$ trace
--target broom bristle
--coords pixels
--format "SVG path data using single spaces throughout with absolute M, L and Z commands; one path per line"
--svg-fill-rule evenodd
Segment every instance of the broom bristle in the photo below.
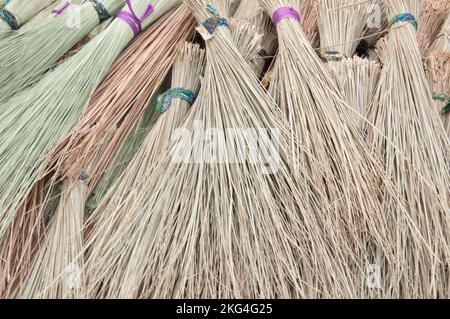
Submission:
M 17 93 L 27 88 L 36 82 L 68 51 L 96 26 L 99 24 L 99 15 L 95 10 L 92 3 L 88 2 L 79 7 L 79 24 L 75 24 L 75 15 L 70 7 L 61 15 L 49 20 L 42 25 L 16 32 L 7 38 L 0 41 L 0 59 L 2 62 L 0 76 L 0 103 L 4 103 Z M 123 0 L 104 0 L 103 4 L 106 9 L 111 15 L 115 15 L 123 6 Z
M 425 297 L 433 298 L 448 295 L 449 239 L 449 200 L 448 189 L 449 175 L 448 166 L 449 160 L 448 155 L 449 143 L 441 122 L 433 106 L 431 94 L 421 62 L 421 55 L 417 41 L 414 18 L 419 14 L 422 1 L 410 0 L 390 0 L 385 3 L 393 22 L 388 37 L 385 62 L 376 98 L 372 107 L 370 118 L 376 129 L 369 134 L 370 140 L 376 153 L 384 163 L 386 173 L 391 177 L 405 204 L 407 214 L 402 213 L 399 207 L 388 199 L 383 198 L 384 211 L 389 221 L 391 237 L 396 238 L 395 259 L 390 262 L 383 262 L 383 278 L 390 283 L 383 292 L 384 297 L 408 298 Z
M 1 170 L 5 181 L 0 188 L 0 237 L 4 236 L 5 232 L 12 222 L 18 209 L 45 166 L 45 158 L 47 154 L 63 136 L 69 132 L 81 115 L 95 89 L 122 50 L 133 37 L 133 30 L 121 20 L 117 19 L 99 36 L 89 43 L 78 53 L 31 88 L 20 93 L 6 103 L 0 104 L 0 112 L 2 120 L 0 127 L 0 156 Z M 144 28 L 178 3 L 178 1 L 159 1 L 155 3 L 155 11 L 143 24 Z M 148 5 L 148 1 L 142 0 L 135 4 L 136 10 L 144 12 Z
M 446 0 L 427 0 L 423 6 L 420 15 L 418 23 L 418 35 L 417 35 L 421 52 L 424 53 L 427 51 L 436 38 L 450 12 L 450 1 Z
M 435 97 L 434 105 L 437 112 L 442 118 L 447 135 L 450 139 L 450 111 L 444 109 L 449 107 L 450 100 L 450 52 L 447 53 L 441 53 L 430 55 L 425 61 L 425 68 L 430 86 L 433 94 Z
M 3 9 L 8 11 L 14 18 L 13 26 L 4 19 L 0 19 L 0 38 L 6 37 L 9 33 L 9 31 L 17 29 L 28 21 L 34 16 L 42 10 L 48 6 L 56 2 L 56 0 L 35 0 L 31 1 L 15 0 L 11 0 Z
M 195 134 L 191 144 L 173 140 L 148 171 L 152 174 L 139 173 L 141 185 L 132 189 L 126 197 L 108 208 L 100 206 L 98 212 L 107 212 L 90 237 L 92 247 L 87 267 L 94 296 L 149 297 L 286 297 L 319 295 L 323 292 L 341 294 L 347 287 L 340 281 L 346 261 L 330 256 L 339 253 L 328 248 L 317 223 L 322 214 L 312 205 L 305 208 L 303 196 L 309 190 L 299 188 L 303 183 L 297 183 L 290 172 L 287 146 L 283 138 L 275 142 L 279 149 L 271 160 L 265 155 L 259 160 L 246 158 L 240 161 L 236 154 L 247 154 L 247 148 L 254 149 L 259 144 L 254 133 L 239 134 L 240 129 L 264 129 L 277 128 L 286 136 L 287 131 L 274 104 L 261 87 L 234 45 L 227 27 L 221 26 L 212 32 L 201 30 L 207 39 L 207 64 L 202 89 L 186 120 L 176 133 L 189 132 L 199 125 L 207 130 L 214 129 L 225 135 L 225 140 L 235 138 L 231 143 L 234 149 L 230 150 L 220 141 L 205 142 L 199 134 Z M 189 4 L 201 23 L 220 13 L 210 6 L 217 1 L 199 1 L 189 0 Z M 263 169 L 263 163 L 276 165 L 276 170 L 272 172 Z M 180 156 L 197 155 L 202 158 L 174 158 L 174 152 Z M 326 266 L 327 272 L 313 271 Z M 275 137 L 271 131 L 269 141 Z M 104 200 L 106 207 L 110 201 Z

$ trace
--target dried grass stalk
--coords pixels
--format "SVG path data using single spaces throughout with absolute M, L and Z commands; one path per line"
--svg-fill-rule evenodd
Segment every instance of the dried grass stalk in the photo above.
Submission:
M 430 55 L 437 52 L 450 52 L 450 14 L 449 14 L 440 32 L 436 37 L 436 39 L 429 49 L 427 55 Z
M 319 3 L 319 19 L 318 19 L 320 35 L 320 43 L 322 51 L 322 55 L 330 51 L 337 52 L 346 57 L 352 57 L 356 51 L 360 41 L 367 31 L 369 26 L 368 21 L 372 13 L 369 9 L 370 3 L 365 2 L 361 3 L 355 3 L 355 0 L 321 0 Z
M 230 26 L 232 38 L 240 52 L 245 61 L 251 66 L 255 73 L 257 75 L 261 74 L 262 70 L 261 62 L 264 62 L 258 58 L 258 54 L 262 49 L 261 43 L 262 39 L 262 35 L 258 33 L 257 27 L 244 20 L 230 19 Z
M 439 98 L 439 96 L 446 96 L 450 99 L 450 52 L 446 53 L 440 53 L 429 56 L 425 61 L 425 69 L 432 92 L 436 97 L 434 103 L 435 109 L 442 118 L 446 132 L 448 137 L 450 137 L 450 113 L 443 111 L 446 106 L 449 105 L 450 101 L 446 101 Z
M 312 47 L 315 48 L 319 46 L 320 39 L 319 26 L 318 22 L 319 12 L 318 8 L 320 0 L 305 0 L 300 11 L 301 15 L 301 25 L 303 30 L 306 37 L 309 41 Z
M 257 75 L 261 76 L 264 69 L 270 57 L 271 57 L 276 53 L 277 45 L 277 37 L 275 28 L 270 18 L 260 5 L 257 0 L 251 0 L 247 1 L 242 1 L 234 17 L 236 20 L 245 21 L 256 27 L 256 31 L 262 36 L 261 41 L 261 50 L 260 50 L 252 63 L 252 67 L 254 68 Z
M 81 40 L 94 28 L 99 24 L 99 16 L 90 1 L 80 6 L 79 11 L 80 23 L 76 25 L 75 20 L 77 17 L 77 11 L 71 6 L 61 15 L 49 20 L 45 24 L 32 28 L 18 31 L 7 38 L 0 41 L 0 58 L 2 62 L 0 69 L 0 103 L 3 103 L 16 94 L 38 81 L 42 76 L 50 68 L 68 51 Z M 103 0 L 103 5 L 111 15 L 115 15 L 124 5 L 124 0 Z
M 187 118 L 177 133 L 192 131 L 198 125 L 210 129 L 216 129 L 230 139 L 234 136 L 233 149 L 228 149 L 224 142 L 217 141 L 210 144 L 196 133 L 192 142 L 185 144 L 173 139 L 153 164 L 148 163 L 139 174 L 139 185 L 120 196 L 114 186 L 110 193 L 113 198 L 106 199 L 95 214 L 89 239 L 91 247 L 87 267 L 92 295 L 99 297 L 206 297 L 294 297 L 330 294 L 343 295 L 347 290 L 345 268 L 346 263 L 335 249 L 329 249 L 318 224 L 322 214 L 313 206 L 304 207 L 304 190 L 300 191 L 301 183 L 294 180 L 287 147 L 283 138 L 277 144 L 279 152 L 264 155 L 257 161 L 247 159 L 237 161 L 236 154 L 246 154 L 249 147 L 255 148 L 257 141 L 255 134 L 241 134 L 240 130 L 254 128 L 277 129 L 286 137 L 287 130 L 275 105 L 259 84 L 250 67 L 246 64 L 233 43 L 228 29 L 220 25 L 207 42 L 207 64 L 201 91 Z M 200 23 L 212 17 L 206 5 L 215 5 L 218 0 L 188 0 Z M 174 152 L 189 155 L 203 155 L 203 159 L 176 162 Z M 276 171 L 269 175 L 263 164 L 276 164 Z M 215 147 L 216 159 L 207 156 Z M 327 231 L 331 234 L 335 231 L 331 226 Z
M 338 62 L 329 62 L 328 67 L 340 90 L 346 103 L 356 111 L 355 118 L 359 129 L 360 128 L 363 133 L 367 124 L 367 116 L 377 88 L 381 70 L 379 63 L 356 57 L 351 58 L 345 58 Z
M 11 0 L 5 5 L 4 10 L 7 10 L 15 19 L 14 23 L 17 29 L 28 21 L 34 16 L 49 5 L 56 3 L 56 0 L 35 0 L 31 1 L 15 0 Z M 2 18 L 0 21 L 0 39 L 6 37 L 12 29 L 12 26 Z
M 434 110 L 431 94 L 423 68 L 413 20 L 409 22 L 395 22 L 389 32 L 385 62 L 379 87 L 370 117 L 376 129 L 368 135 L 375 152 L 384 164 L 386 173 L 391 177 L 406 206 L 407 214 L 402 213 L 397 204 L 383 197 L 383 211 L 389 222 L 392 242 L 395 246 L 394 259 L 389 262 L 380 260 L 384 285 L 382 296 L 388 298 L 432 298 L 449 296 L 448 272 L 450 259 L 449 240 L 450 213 L 448 188 L 449 182 L 448 159 L 449 141 L 438 115 Z M 397 15 L 409 13 L 416 18 L 419 14 L 422 1 L 412 0 L 391 0 L 386 2 L 390 18 L 396 19 Z
M 86 184 L 80 181 L 75 187 L 69 183 L 64 183 L 57 211 L 52 218 L 41 247 L 34 260 L 28 276 L 20 288 L 20 298 L 33 299 L 53 299 L 84 298 L 85 294 L 83 290 L 83 269 L 84 269 L 82 252 L 83 246 L 83 235 L 82 231 L 84 216 L 84 207 L 86 192 Z
M 363 277 L 359 272 L 365 263 L 371 263 L 373 249 L 366 247 L 372 245 L 380 250 L 382 254 L 388 255 L 392 244 L 386 236 L 388 227 L 384 215 L 380 213 L 380 205 L 378 197 L 380 190 L 375 181 L 379 178 L 383 179 L 382 188 L 392 191 L 390 183 L 385 179 L 380 167 L 370 154 L 354 121 L 355 111 L 343 101 L 336 83 L 305 37 L 297 21 L 293 19 L 284 19 L 278 25 L 279 51 L 275 66 L 270 91 L 285 113 L 290 125 L 292 137 L 302 140 L 302 148 L 291 141 L 291 155 L 297 163 L 297 169 L 305 169 L 309 177 L 318 188 L 317 192 L 326 195 L 333 204 L 334 210 L 326 215 L 323 226 L 325 230 L 329 224 L 340 231 L 334 241 L 344 249 L 350 249 L 344 254 L 349 257 L 348 273 L 353 276 L 355 287 L 359 285 L 357 277 Z M 272 14 L 281 7 L 298 8 L 299 1 L 284 0 L 270 1 L 261 1 Z M 370 292 L 351 289 L 351 296 Z M 390 194 L 395 197 L 395 193 Z
M 417 34 L 419 46 L 422 53 L 426 52 L 430 46 L 435 40 L 441 29 L 446 19 L 449 14 L 450 8 L 450 1 L 446 0 L 427 0 L 423 6 L 420 15 L 418 23 L 418 34 Z
M 85 109 L 92 94 L 115 60 L 123 49 L 133 38 L 133 30 L 122 20 L 116 19 L 102 34 L 89 43 L 74 56 L 31 88 L 20 93 L 7 102 L 0 105 L 0 115 L 3 119 L 0 126 L 1 138 L 0 156 L 1 170 L 5 180 L 0 189 L 0 237 L 2 237 L 14 218 L 18 209 L 45 167 L 45 158 L 47 154 L 73 127 Z M 175 1 L 154 2 L 155 11 L 143 24 L 143 28 L 155 21 L 163 14 L 179 3 Z M 134 3 L 135 11 L 142 13 L 149 5 L 148 1 L 141 0 Z

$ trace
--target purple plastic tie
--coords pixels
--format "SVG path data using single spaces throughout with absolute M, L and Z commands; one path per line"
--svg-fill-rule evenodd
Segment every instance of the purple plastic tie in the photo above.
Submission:
M 52 10 L 52 13 L 56 15 L 57 16 L 61 15 L 69 6 L 70 5 L 70 1 L 65 1 L 62 5 L 62 6 L 58 8 L 59 7 L 57 7 Z
M 124 21 L 130 26 L 134 33 L 134 36 L 137 36 L 142 30 L 142 23 L 149 15 L 153 13 L 155 7 L 151 4 L 149 4 L 146 10 L 143 15 L 139 18 L 134 11 L 132 7 L 131 0 L 126 0 L 126 3 L 130 11 L 131 12 L 125 11 L 121 11 L 116 17 Z
M 294 19 L 298 22 L 300 23 L 301 21 L 300 13 L 293 8 L 291 7 L 281 7 L 275 11 L 273 15 L 272 20 L 275 25 L 279 24 L 283 19 L 290 18 Z

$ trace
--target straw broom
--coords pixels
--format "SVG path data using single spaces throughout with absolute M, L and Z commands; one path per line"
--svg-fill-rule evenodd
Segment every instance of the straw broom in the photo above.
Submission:
M 112 34 L 113 31 L 117 33 L 117 32 L 122 31 L 123 35 L 127 37 L 128 39 L 127 29 L 123 27 L 123 30 L 118 29 L 119 26 L 127 26 L 122 24 L 121 25 L 121 20 L 118 20 L 119 23 L 112 23 L 105 32 L 103 32 L 100 36 L 96 38 L 92 41 L 78 53 L 73 57 L 71 58 L 59 68 L 54 72 L 59 71 L 65 67 L 68 64 L 66 63 L 77 62 L 73 60 L 82 53 L 86 51 L 86 48 L 97 48 L 93 51 L 101 50 L 101 46 L 103 41 L 107 41 L 108 39 L 107 35 L 108 33 Z M 155 3 L 155 11 L 151 16 L 150 18 L 145 21 L 146 24 L 151 23 L 151 22 L 156 20 L 160 15 L 166 12 L 176 5 L 179 1 L 173 1 L 169 2 L 165 1 L 166 2 L 162 4 L 158 2 Z M 46 166 L 45 165 L 46 161 L 44 157 L 43 156 L 40 160 L 39 164 L 41 172 L 39 172 L 31 177 L 30 178 L 36 179 L 41 177 L 39 176 L 42 172 L 44 168 L 42 165 Z M 39 207 L 38 208 L 36 212 L 28 212 L 27 215 L 28 216 L 20 217 L 20 219 L 25 218 L 30 218 L 31 214 L 34 218 L 40 219 L 40 217 L 34 217 L 37 216 L 35 215 L 40 216 Z M 25 232 L 23 236 L 29 236 L 29 237 L 33 235 L 33 227 L 30 228 L 28 232 L 29 233 Z M 63 135 L 69 133 L 67 130 L 64 134 L 62 131 L 56 130 L 55 134 L 56 133 L 60 134 L 62 133 Z M 45 147 L 55 147 L 54 142 L 53 145 L 50 144 L 46 145 L 42 145 Z M 167 66 L 167 64 L 162 64 L 164 70 L 164 67 L 168 69 L 171 66 Z M 77 115 L 77 117 L 72 118 L 76 121 L 79 117 L 81 115 Z M 43 153 L 41 154 L 47 155 L 46 153 L 50 150 L 46 150 L 48 151 L 43 151 Z M 87 83 L 86 79 L 81 82 L 83 83 Z M 85 105 L 79 105 L 79 107 L 83 107 L 83 109 Z M 54 141 L 56 142 L 56 134 L 54 137 Z M 100 72 L 104 72 L 100 70 L 99 72 L 98 69 L 96 74 Z M 59 135 L 61 136 L 57 139 L 62 139 L 63 136 Z M 108 78 L 104 83 L 104 88 L 105 86 L 105 82 L 108 82 Z M 77 110 L 74 109 L 72 112 L 75 113 Z M 130 52 L 135 53 L 136 53 L 136 50 Z M 75 122 L 70 125 L 72 127 L 75 123 Z M 140 3 L 141 7 L 142 7 L 143 3 Z M 84 171 L 87 167 L 83 167 Z M 14 229 L 9 231 L 14 232 Z M 121 91 L 122 93 L 122 90 L 126 88 L 122 88 Z M 89 98 L 89 95 L 85 97 Z M 172 42 L 169 42 L 169 46 L 170 44 Z M 38 85 L 41 83 L 39 81 Z M 88 101 L 84 102 L 86 104 L 87 102 Z M 155 50 L 152 52 L 156 52 Z M 114 51 L 112 52 L 116 52 L 118 51 Z M 92 55 L 93 57 L 96 55 Z M 107 88 L 108 84 L 106 84 Z M 131 33 L 133 33 L 132 30 Z M 101 88 L 98 89 L 101 90 Z M 65 110 L 65 108 L 62 109 Z M 32 172 L 35 173 L 35 171 Z M 67 104 L 66 107 L 67 109 Z M 80 176 L 79 174 L 78 177 Z
M 247 22 L 255 27 L 257 32 L 261 35 L 261 48 L 257 55 L 251 63 L 257 75 L 261 76 L 266 66 L 266 65 L 275 54 L 277 49 L 277 38 L 276 31 L 269 16 L 267 14 L 259 5 L 256 1 L 251 2 L 255 5 L 252 13 L 248 12 L 249 8 L 241 8 L 240 6 L 235 19 Z
M 133 37 L 133 29 L 120 19 L 116 20 L 99 36 L 89 43 L 74 56 L 31 88 L 20 93 L 7 102 L 0 105 L 0 115 L 3 120 L 0 127 L 1 136 L 0 159 L 5 184 L 0 188 L 0 238 L 4 232 L 11 222 L 24 197 L 29 191 L 45 164 L 45 155 L 74 125 L 86 107 L 92 94 L 121 51 Z M 179 1 L 154 1 L 155 12 L 143 24 L 144 28 L 176 5 Z M 135 4 L 136 10 L 149 12 L 150 7 L 148 2 L 141 0 Z
M 15 94 L 32 85 L 68 51 L 90 32 L 96 26 L 110 15 L 114 15 L 124 6 L 124 0 L 102 0 L 104 11 L 100 10 L 99 2 L 90 0 L 79 7 L 79 24 L 75 22 L 78 17 L 73 6 L 69 6 L 62 14 L 53 18 L 43 25 L 15 33 L 0 42 L 0 58 L 2 62 L 0 76 L 0 103 L 4 103 Z M 98 20 L 101 15 L 102 19 Z
M 372 13 L 369 9 L 369 3 L 355 3 L 354 0 L 322 0 L 319 4 L 319 26 L 323 61 L 326 63 L 326 67 L 330 70 L 339 87 L 345 101 L 349 105 L 356 111 L 353 115 L 357 125 L 362 132 L 366 124 L 366 117 L 369 106 L 372 101 L 378 81 L 379 77 L 380 68 L 378 64 L 358 57 L 352 58 L 356 51 L 360 41 L 366 32 L 368 27 L 367 21 Z
M 367 31 L 368 26 L 367 22 L 371 13 L 368 9 L 370 3 L 357 3 L 353 0 L 320 0 L 319 5 L 319 24 L 321 52 L 324 57 L 337 55 L 345 57 L 352 57 L 356 50 L 361 39 Z M 334 54 L 327 54 L 332 51 Z
M 69 7 L 65 8 L 63 5 L 59 5 L 59 1 L 56 1 L 48 6 L 42 10 L 32 18 L 20 28 L 20 33 L 37 27 L 49 22 L 50 20 L 54 19 L 57 14 L 58 10 L 68 9 Z M 69 5 L 79 5 L 86 1 L 83 0 L 71 0 Z
M 447 133 L 447 136 L 450 137 L 450 52 L 445 53 L 437 53 L 430 56 L 425 60 L 425 68 L 427 76 L 434 98 L 434 105 L 439 115 L 441 115 L 444 123 L 444 127 Z
M 432 298 L 448 296 L 449 292 L 448 282 L 450 221 L 449 216 L 449 202 L 448 139 L 438 116 L 434 109 L 431 94 L 424 71 L 421 65 L 421 56 L 416 35 L 416 17 L 420 11 L 422 1 L 410 0 L 392 0 L 386 2 L 391 22 L 387 46 L 386 59 L 378 90 L 369 119 L 373 122 L 376 129 L 368 136 L 375 152 L 383 161 L 386 173 L 391 177 L 398 191 L 403 196 L 408 214 L 401 213 L 399 207 L 384 197 L 384 210 L 391 226 L 390 231 L 396 239 L 395 261 L 379 265 L 383 270 L 383 277 L 387 284 L 383 290 L 383 297 L 408 298 Z
M 257 27 L 244 20 L 230 19 L 230 23 L 231 35 L 233 40 L 240 52 L 245 61 L 249 64 L 257 75 L 260 74 L 261 69 L 261 65 L 257 61 L 258 53 L 262 51 L 261 43 L 262 39 L 262 35 L 258 33 Z
M 179 133 L 191 131 L 194 127 L 217 128 L 229 138 L 239 138 L 231 145 L 237 150 L 228 150 L 224 144 L 217 141 L 212 147 L 218 147 L 216 161 L 207 155 L 212 151 L 199 134 L 187 145 L 173 140 L 152 166 L 139 173 L 140 185 L 120 195 L 114 186 L 110 193 L 115 198 L 106 198 L 94 215 L 89 243 L 91 248 L 86 267 L 91 287 L 91 296 L 106 297 L 202 297 L 206 298 L 225 297 L 283 297 L 343 294 L 346 288 L 345 260 L 338 259 L 336 250 L 328 249 L 317 220 L 319 215 L 312 205 L 306 208 L 298 192 L 299 184 L 292 180 L 287 157 L 287 146 L 282 140 L 278 144 L 281 158 L 277 163 L 277 170 L 269 177 L 260 163 L 274 163 L 270 161 L 237 158 L 236 154 L 246 154 L 245 148 L 256 146 L 255 135 L 250 134 L 245 137 L 240 134 L 238 128 L 277 128 L 287 134 L 278 112 L 273 113 L 275 106 L 258 83 L 251 70 L 234 47 L 225 21 L 213 8 L 215 1 L 188 1 L 200 22 L 209 21 L 213 27 L 217 21 L 222 21 L 215 31 L 201 31 L 207 41 L 207 64 L 202 89 Z M 174 153 L 189 156 L 180 162 L 173 158 Z M 187 155 L 203 155 L 205 161 Z M 335 232 L 330 226 L 328 234 Z
M 319 27 L 318 25 L 319 9 L 318 11 L 319 0 L 304 0 L 303 4 L 300 12 L 302 17 L 301 25 L 305 35 L 308 40 L 313 48 L 315 48 L 319 45 L 320 39 Z
M 28 21 L 39 12 L 51 4 L 56 2 L 56 0 L 36 0 L 30 1 L 16 0 L 12 0 L 7 4 L 5 5 L 3 9 L 0 10 L 0 39 L 6 37 L 11 30 L 15 30 L 19 29 L 22 25 Z
M 127 135 L 143 112 L 149 98 L 155 91 L 170 68 L 174 59 L 176 49 L 183 41 L 191 36 L 194 29 L 194 19 L 186 7 L 181 7 L 165 17 L 159 25 L 149 31 L 148 35 L 133 43 L 116 63 L 116 68 L 110 71 L 111 77 L 105 80 L 98 90 L 93 103 L 79 124 L 82 128 L 92 123 L 96 123 L 89 133 L 79 137 L 73 136 L 69 138 L 69 148 L 64 144 L 56 148 L 65 150 L 61 156 L 75 156 L 59 169 L 64 173 L 65 177 L 63 189 L 67 190 L 70 195 L 64 193 L 56 216 L 67 214 L 78 215 L 82 223 L 86 198 L 95 186 L 110 162 L 114 160 L 115 154 L 119 149 Z M 33 279 L 25 288 L 23 294 L 28 297 L 41 297 L 62 298 L 67 295 L 54 295 L 44 287 L 58 281 L 67 266 L 71 265 L 64 264 L 49 274 L 47 264 L 56 264 L 61 260 L 72 260 L 53 254 L 55 245 L 62 251 L 71 251 L 70 247 L 58 247 L 65 242 L 59 236 L 64 236 L 63 232 L 47 234 L 48 243 L 41 249 L 46 252 L 36 260 L 34 270 L 31 274 L 34 278 L 37 271 L 40 280 L 36 284 Z M 77 225 L 60 223 L 52 226 L 71 230 L 70 234 L 74 233 L 81 235 L 82 228 L 69 228 Z M 80 175 L 85 180 L 80 182 Z M 111 108 L 111 102 L 116 104 Z M 76 143 L 75 138 L 81 139 Z M 152 59 L 148 58 L 152 52 Z M 52 280 L 47 279 L 48 274 Z
M 331 224 L 342 231 L 338 236 L 344 247 L 355 247 L 346 253 L 350 256 L 361 254 L 361 256 L 352 260 L 354 264 L 351 270 L 356 277 L 362 262 L 369 262 L 370 257 L 362 243 L 369 242 L 383 250 L 383 253 L 389 255 L 390 246 L 386 234 L 386 226 L 385 216 L 379 214 L 380 205 L 377 197 L 380 192 L 379 187 L 374 181 L 381 176 L 384 188 L 392 190 L 390 183 L 384 179 L 380 167 L 370 154 L 354 121 L 354 111 L 342 99 L 337 85 L 306 39 L 298 23 L 294 9 L 286 9 L 295 19 L 282 19 L 278 24 L 279 52 L 274 67 L 274 74 L 271 84 L 270 91 L 286 115 L 292 132 L 292 138 L 299 138 L 305 147 L 300 147 L 291 142 L 291 155 L 299 168 L 305 167 L 311 180 L 320 187 L 319 192 L 327 195 L 330 201 L 334 204 L 335 210 L 327 216 L 329 220 L 326 225 Z M 299 1 L 261 1 L 276 20 L 279 13 L 283 13 L 284 8 L 298 8 Z M 368 236 L 367 240 L 360 238 Z M 395 193 L 390 194 L 395 197 Z
M 375 95 L 378 84 L 381 69 L 379 63 L 360 58 L 355 56 L 356 57 L 343 59 L 341 61 L 328 63 L 328 67 L 340 90 L 346 103 L 356 111 L 355 119 L 363 135 L 367 122 L 368 111 Z
M 121 172 L 123 172 L 131 160 L 141 144 L 142 140 L 146 136 L 146 132 L 154 125 L 154 119 L 158 116 L 152 116 L 152 110 L 148 110 L 146 115 L 141 124 L 134 133 L 130 134 L 119 153 L 112 168 L 106 173 L 106 177 L 102 178 L 94 189 L 90 199 L 87 204 L 87 208 L 89 211 L 93 211 L 106 193 L 108 189 L 113 183 Z M 245 58 L 248 63 L 254 66 L 252 61 L 260 50 L 260 41 L 261 37 L 257 32 L 256 27 L 244 21 L 231 20 L 230 24 L 232 32 L 232 36 L 240 52 Z M 148 104 L 153 106 L 153 103 Z
M 86 113 L 78 123 L 76 130 L 67 135 L 55 148 L 49 159 L 50 170 L 63 160 L 63 166 L 59 167 L 66 176 L 76 180 L 88 167 L 92 166 L 92 172 L 88 173 L 90 177 L 89 188 L 91 190 L 111 164 L 121 145 L 132 130 L 136 127 L 144 112 L 149 100 L 157 91 L 173 63 L 177 47 L 190 37 L 194 28 L 194 19 L 186 7 L 182 6 L 168 15 L 142 38 L 127 49 L 111 70 L 110 74 L 96 91 Z M 153 58 L 147 58 L 152 53 Z
M 437 34 L 436 39 L 429 49 L 428 55 L 430 55 L 434 52 L 450 52 L 450 12 L 445 22 L 442 27 L 442 29 L 438 35 Z
M 171 85 L 166 76 L 164 83 L 152 99 L 141 120 L 138 126 L 127 138 L 120 150 L 109 170 L 105 172 L 93 190 L 86 204 L 86 209 L 85 216 L 90 216 L 92 212 L 96 209 L 103 198 L 110 188 L 121 174 L 123 173 L 141 146 L 143 141 L 150 131 L 158 118 L 158 116 L 154 111 L 156 107 L 156 97 L 166 91 Z
M 446 0 L 427 0 L 423 6 L 419 17 L 418 26 L 418 31 L 417 35 L 421 52 L 424 53 L 428 50 L 429 46 L 433 43 L 442 27 L 446 19 L 449 14 L 450 8 L 450 1 Z

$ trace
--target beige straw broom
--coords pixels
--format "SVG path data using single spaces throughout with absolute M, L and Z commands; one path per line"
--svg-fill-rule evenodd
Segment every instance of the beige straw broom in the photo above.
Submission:
M 383 212 L 389 221 L 391 237 L 395 239 L 395 259 L 388 262 L 378 260 L 384 282 L 383 297 L 406 298 L 432 298 L 449 296 L 448 272 L 450 259 L 449 240 L 450 231 L 449 200 L 448 186 L 449 182 L 448 159 L 449 140 L 433 105 L 432 97 L 423 68 L 416 33 L 418 15 L 423 1 L 411 0 L 391 0 L 386 2 L 390 19 L 391 30 L 389 31 L 385 62 L 378 91 L 369 117 L 375 126 L 369 137 L 377 156 L 383 161 L 386 173 L 391 177 L 406 206 L 407 214 L 402 213 L 397 204 L 383 197 Z
M 121 13 L 122 19 L 117 19 L 99 36 L 85 46 L 75 55 L 31 88 L 22 92 L 6 103 L 0 104 L 0 112 L 3 119 L 0 126 L 1 136 L 0 158 L 4 181 L 0 190 L 0 237 L 4 236 L 14 221 L 18 210 L 24 203 L 24 199 L 29 193 L 45 167 L 47 154 L 73 127 L 84 111 L 92 94 L 124 47 L 138 34 L 142 23 L 143 28 L 150 24 L 179 3 L 178 1 L 154 1 L 152 7 L 150 2 L 143 0 L 137 0 L 127 6 L 127 12 L 134 10 L 146 17 L 151 13 L 150 17 L 141 22 L 140 18 L 133 17 L 134 23 L 125 21 L 129 13 Z
M 442 27 L 442 29 L 436 37 L 436 39 L 429 49 L 429 52 L 427 52 L 428 56 L 434 52 L 450 52 L 450 13 L 449 13 L 447 18 Z
M 63 57 L 63 55 L 71 49 L 100 23 L 107 20 L 111 15 L 115 16 L 124 4 L 124 0 L 86 0 L 84 4 L 78 6 L 74 3 L 58 15 L 54 15 L 44 23 L 35 27 L 22 29 L 0 41 L 0 59 L 2 63 L 0 67 L 0 103 L 4 103 L 17 93 L 27 88 L 36 82 Z
M 355 118 L 357 124 L 363 134 L 368 121 L 366 119 L 377 88 L 381 69 L 379 63 L 355 56 L 352 58 L 345 58 L 340 61 L 334 62 L 328 62 L 328 67 L 340 90 L 346 103 L 356 111 Z
M 444 127 L 447 133 L 447 136 L 450 137 L 450 52 L 445 53 L 435 53 L 426 58 L 425 63 L 425 69 L 433 95 L 435 108 L 440 116 L 441 115 L 444 123 Z
M 56 0 L 34 0 L 30 1 L 18 0 L 12 0 L 0 10 L 0 39 L 6 37 L 11 30 L 15 30 L 19 29 L 22 25 L 28 21 L 39 12 L 48 6 L 52 4 L 56 3 Z
M 349 272 L 361 279 L 367 263 L 371 263 L 371 253 L 367 252 L 365 245 L 370 243 L 382 250 L 384 254 L 389 254 L 390 247 L 387 235 L 385 216 L 380 213 L 380 204 L 378 198 L 380 191 L 375 181 L 381 177 L 384 181 L 382 187 L 392 191 L 390 183 L 384 179 L 381 169 L 367 149 L 354 120 L 354 110 L 343 101 L 336 83 L 305 37 L 298 22 L 300 18 L 298 13 L 299 1 L 282 0 L 272 1 L 261 1 L 273 17 L 278 29 L 279 49 L 270 90 L 289 120 L 292 137 L 301 139 L 303 148 L 291 142 L 291 153 L 298 166 L 307 170 L 310 178 L 319 188 L 319 192 L 327 195 L 334 205 L 334 211 L 326 215 L 328 219 L 323 227 L 330 224 L 341 230 L 337 240 L 341 246 L 350 249 L 345 253 L 349 256 L 359 256 L 349 260 L 353 265 Z M 357 293 L 354 288 L 351 293 Z
M 102 297 L 216 298 L 235 297 L 291 297 L 327 295 L 348 295 L 349 276 L 346 272 L 346 261 L 339 252 L 340 246 L 332 247 L 318 224 L 323 216 L 311 202 L 305 207 L 304 197 L 308 190 L 298 188 L 305 183 L 292 180 L 293 172 L 284 138 L 277 139 L 277 132 L 286 137 L 287 132 L 275 105 L 262 88 L 232 42 L 225 17 L 215 7 L 217 0 L 205 1 L 188 1 L 201 25 L 200 30 L 206 40 L 207 64 L 201 91 L 185 122 L 175 133 L 170 144 L 152 164 L 139 173 L 140 185 L 119 194 L 114 186 L 89 225 L 93 228 L 88 242 L 90 247 L 86 268 L 89 280 L 91 296 Z M 326 231 L 331 238 L 335 231 L 331 225 Z
M 319 4 L 319 25 L 322 54 L 323 60 L 335 79 L 338 85 L 346 103 L 352 107 L 355 111 L 354 116 L 358 128 L 363 131 L 366 125 L 366 116 L 378 83 L 380 68 L 379 64 L 357 57 L 353 57 L 361 40 L 368 29 L 368 21 L 372 13 L 369 6 L 374 3 L 357 3 L 353 0 L 321 0 Z

